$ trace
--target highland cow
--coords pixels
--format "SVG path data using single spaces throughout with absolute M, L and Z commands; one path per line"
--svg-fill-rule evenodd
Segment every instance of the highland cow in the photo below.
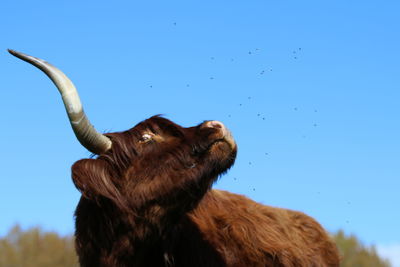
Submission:
M 79 160 L 72 167 L 72 180 L 82 195 L 76 210 L 76 248 L 81 266 L 87 267 L 100 266 L 145 266 L 149 267 L 166 266 L 241 266 L 340 266 L 337 248 L 323 228 L 312 218 L 300 212 L 261 205 L 243 196 L 223 191 L 211 189 L 213 182 L 233 165 L 237 150 L 236 144 L 230 132 L 220 121 L 206 121 L 194 127 L 184 128 L 160 116 L 152 117 L 123 132 L 100 134 L 92 126 L 83 111 L 77 92 L 71 81 L 59 70 L 45 61 L 11 50 L 10 53 L 38 67 L 50 77 L 61 93 L 73 129 L 79 141 L 90 151 L 97 154 L 97 158 Z

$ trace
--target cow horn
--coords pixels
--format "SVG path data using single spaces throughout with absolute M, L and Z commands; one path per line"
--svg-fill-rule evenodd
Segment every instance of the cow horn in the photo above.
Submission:
M 9 49 L 9 53 L 33 65 L 41 70 L 51 79 L 58 89 L 61 95 L 73 130 L 77 138 L 82 145 L 91 152 L 95 154 L 100 154 L 105 152 L 111 148 L 112 143 L 110 139 L 102 134 L 96 131 L 89 121 L 83 110 L 82 105 L 77 90 L 69 78 L 60 70 L 42 59 L 37 58 Z

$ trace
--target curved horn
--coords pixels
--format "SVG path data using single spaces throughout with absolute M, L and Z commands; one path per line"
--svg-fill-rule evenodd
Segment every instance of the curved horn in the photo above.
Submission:
M 65 74 L 55 67 L 42 59 L 37 58 L 9 49 L 9 53 L 33 65 L 41 70 L 51 79 L 58 89 L 61 95 L 73 130 L 77 138 L 82 145 L 91 152 L 97 154 L 105 153 L 109 148 L 110 150 L 112 142 L 109 138 L 96 131 L 89 121 L 83 110 L 79 96 L 75 87 L 69 78 Z

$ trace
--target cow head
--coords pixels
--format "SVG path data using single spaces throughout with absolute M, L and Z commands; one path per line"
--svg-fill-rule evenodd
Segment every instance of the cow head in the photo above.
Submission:
M 70 80 L 57 68 L 42 60 L 15 51 L 9 50 L 11 54 L 39 68 L 55 83 L 61 94 L 73 129 L 79 141 L 90 151 L 99 156 L 96 158 L 79 160 L 72 167 L 73 182 L 86 198 L 98 201 L 105 199 L 110 200 L 120 208 L 126 210 L 141 209 L 150 203 L 160 199 L 177 202 L 192 197 L 194 201 L 187 205 L 193 205 L 210 187 L 214 180 L 234 163 L 237 147 L 228 129 L 219 121 L 206 121 L 194 127 L 184 128 L 160 116 L 154 116 L 138 124 L 131 129 L 123 132 L 111 133 L 103 135 L 97 132 L 90 123 L 84 112 L 76 89 Z

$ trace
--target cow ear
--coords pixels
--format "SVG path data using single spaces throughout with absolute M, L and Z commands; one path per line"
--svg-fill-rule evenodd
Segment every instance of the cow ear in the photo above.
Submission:
M 121 194 L 112 178 L 112 175 L 108 163 L 102 160 L 98 159 L 82 159 L 73 164 L 72 169 L 72 179 L 77 189 L 81 192 L 83 196 L 94 201 L 98 202 L 99 198 L 104 197 L 109 199 L 113 201 L 117 204 L 122 204 L 121 201 L 122 199 Z

